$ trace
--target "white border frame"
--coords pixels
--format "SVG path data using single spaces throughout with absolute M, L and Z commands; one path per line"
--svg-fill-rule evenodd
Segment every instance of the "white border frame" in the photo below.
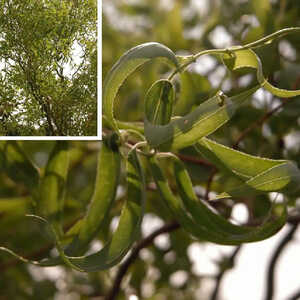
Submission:
M 0 141 L 7 140 L 36 140 L 40 141 L 47 140 L 90 140 L 88 141 L 97 140 L 102 140 L 102 9 L 101 0 L 98 0 L 97 3 L 97 60 L 97 117 L 97 136 L 48 136 L 50 137 L 42 136 L 0 136 Z

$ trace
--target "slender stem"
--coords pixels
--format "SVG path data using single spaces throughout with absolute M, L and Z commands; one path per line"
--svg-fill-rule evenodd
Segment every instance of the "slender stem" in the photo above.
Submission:
M 298 227 L 298 224 L 295 224 L 290 227 L 290 229 L 286 235 L 280 242 L 274 253 L 271 258 L 268 268 L 267 277 L 266 279 L 267 283 L 267 288 L 265 298 L 265 300 L 272 300 L 275 292 L 275 271 L 278 260 L 283 250 L 292 239 Z
M 300 31 L 300 27 L 293 27 L 289 28 L 286 28 L 278 31 L 269 35 L 258 40 L 247 44 L 242 46 L 238 49 L 246 49 L 259 47 L 264 45 L 269 42 L 270 42 L 276 38 L 281 37 L 284 35 L 288 34 L 293 32 Z
M 246 49 L 255 48 L 263 46 L 267 43 L 273 41 L 274 39 L 293 32 L 300 31 L 300 27 L 293 27 L 289 28 L 286 28 L 278 31 L 260 39 L 256 41 L 243 45 L 234 46 L 226 48 L 220 49 L 210 49 L 202 51 L 196 54 L 191 56 L 191 60 L 190 58 L 186 63 L 184 63 L 175 70 L 173 72 L 169 77 L 168 80 L 172 80 L 177 73 L 182 71 L 188 66 L 192 63 L 196 61 L 200 56 L 208 54 L 215 55 L 230 53 L 234 52 L 234 51 Z
M 295 292 L 292 296 L 287 299 L 289 300 L 299 300 L 300 298 L 300 290 L 299 290 Z
M 219 293 L 222 281 L 226 272 L 230 269 L 229 268 L 225 269 L 224 267 L 216 277 L 216 282 L 215 287 L 212 294 L 211 295 L 210 300 L 217 300 L 218 298 Z M 239 247 L 238 245 L 228 259 L 230 266 L 234 267 L 234 265 L 236 257 L 240 250 L 242 246 L 240 245 Z
M 205 200 L 209 200 L 209 194 L 211 189 L 211 185 L 215 176 L 217 172 L 217 170 L 218 169 L 214 168 L 211 173 L 208 179 L 206 186 L 205 197 L 204 196 Z
M 249 126 L 240 134 L 235 143 L 233 146 L 234 149 L 237 149 L 239 145 L 239 144 L 248 134 L 251 131 L 256 127 L 260 126 L 263 124 L 280 109 L 289 101 L 283 101 L 282 103 L 273 109 L 265 113 L 261 118 L 254 122 Z M 284 100 L 286 100 L 285 98 Z
M 194 55 L 192 55 L 191 59 L 190 59 L 185 63 L 180 66 L 180 67 L 173 71 L 173 73 L 169 76 L 168 80 L 172 80 L 173 78 L 177 73 L 182 71 L 188 66 L 192 63 L 194 63 L 199 57 L 203 55 L 210 54 L 215 55 L 228 53 L 229 49 L 209 49 L 200 52 Z

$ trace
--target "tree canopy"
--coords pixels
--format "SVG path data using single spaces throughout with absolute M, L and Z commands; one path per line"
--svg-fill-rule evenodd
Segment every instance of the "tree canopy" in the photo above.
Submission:
M 0 0 L 0 78 L 1 82 L 0 89 L 1 102 L 0 107 L 0 135 L 5 136 L 93 136 L 97 135 L 97 71 L 97 58 L 96 25 L 97 15 L 96 0 L 81 1 L 61 0 L 48 1 L 28 0 Z

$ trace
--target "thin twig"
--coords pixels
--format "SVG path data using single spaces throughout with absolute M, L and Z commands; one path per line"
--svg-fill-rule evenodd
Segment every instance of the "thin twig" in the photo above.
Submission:
M 179 228 L 181 226 L 175 221 L 172 222 L 167 224 L 166 224 L 157 230 L 155 231 L 147 237 L 139 242 L 132 250 L 131 254 L 129 256 L 125 261 L 120 267 L 114 281 L 113 285 L 111 289 L 105 298 L 105 300 L 115 300 L 120 290 L 121 284 L 124 277 L 129 268 L 134 262 L 138 257 L 139 255 L 140 250 L 147 247 L 152 244 L 152 243 L 156 237 L 163 233 L 170 232 L 175 230 Z
M 260 126 L 264 124 L 271 116 L 284 106 L 287 102 L 282 100 L 282 103 L 276 107 L 269 111 L 264 114 L 261 118 L 254 122 L 241 133 L 233 146 L 234 149 L 238 149 L 239 143 L 245 138 L 247 134 L 255 128 Z M 284 100 L 286 100 L 285 98 Z
M 238 149 L 239 143 L 245 138 L 248 133 L 256 127 L 260 126 L 264 123 L 279 110 L 286 104 L 291 102 L 291 99 L 288 99 L 284 98 L 286 99 L 281 99 L 281 104 L 278 105 L 278 106 L 267 112 L 259 119 L 253 123 L 243 131 L 237 139 L 234 145 L 233 146 L 234 149 Z M 300 76 L 298 77 L 297 77 L 293 85 L 292 84 L 292 89 L 297 89 L 300 84 Z
M 290 224 L 295 225 L 300 223 L 300 214 L 292 214 L 287 217 L 287 222 Z
M 211 189 L 211 185 L 214 178 L 217 172 L 217 170 L 218 169 L 214 168 L 211 173 L 208 179 L 206 186 L 205 197 L 204 195 L 205 200 L 209 200 L 209 194 Z
M 178 153 L 179 154 L 176 154 L 181 160 L 186 162 L 190 162 L 194 164 L 199 165 L 211 167 L 215 168 L 214 165 L 207 161 L 202 159 L 196 158 L 192 156 L 182 154 Z
M 228 268 L 223 268 L 216 277 L 216 280 L 215 287 L 212 294 L 210 298 L 210 300 L 217 300 L 218 298 L 219 293 L 222 281 L 226 272 L 230 269 Z M 228 262 L 233 268 L 235 261 L 236 257 L 240 250 L 242 246 L 240 245 L 241 246 L 237 246 L 233 252 L 228 258 Z
M 299 290 L 295 292 L 292 296 L 287 299 L 289 300 L 299 300 L 300 298 L 300 290 Z
M 265 300 L 272 300 L 275 292 L 275 269 L 279 258 L 282 253 L 283 250 L 292 239 L 297 229 L 298 225 L 299 224 L 295 224 L 290 227 L 290 228 L 288 232 L 280 242 L 277 247 L 271 258 L 268 268 L 266 282 L 267 280 L 267 287 L 266 291 Z

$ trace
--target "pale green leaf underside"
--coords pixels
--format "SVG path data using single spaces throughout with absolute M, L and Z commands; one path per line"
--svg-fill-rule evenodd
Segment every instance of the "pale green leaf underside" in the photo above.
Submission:
M 300 179 L 300 173 L 297 167 L 292 162 L 285 160 L 273 160 L 249 155 L 217 143 L 207 138 L 203 138 L 197 143 L 196 148 L 199 152 L 221 170 L 232 175 L 240 178 L 244 183 L 229 191 L 218 196 L 218 198 L 221 198 L 233 196 L 240 196 L 275 191 L 282 191 L 293 192 L 297 187 L 297 183 Z

